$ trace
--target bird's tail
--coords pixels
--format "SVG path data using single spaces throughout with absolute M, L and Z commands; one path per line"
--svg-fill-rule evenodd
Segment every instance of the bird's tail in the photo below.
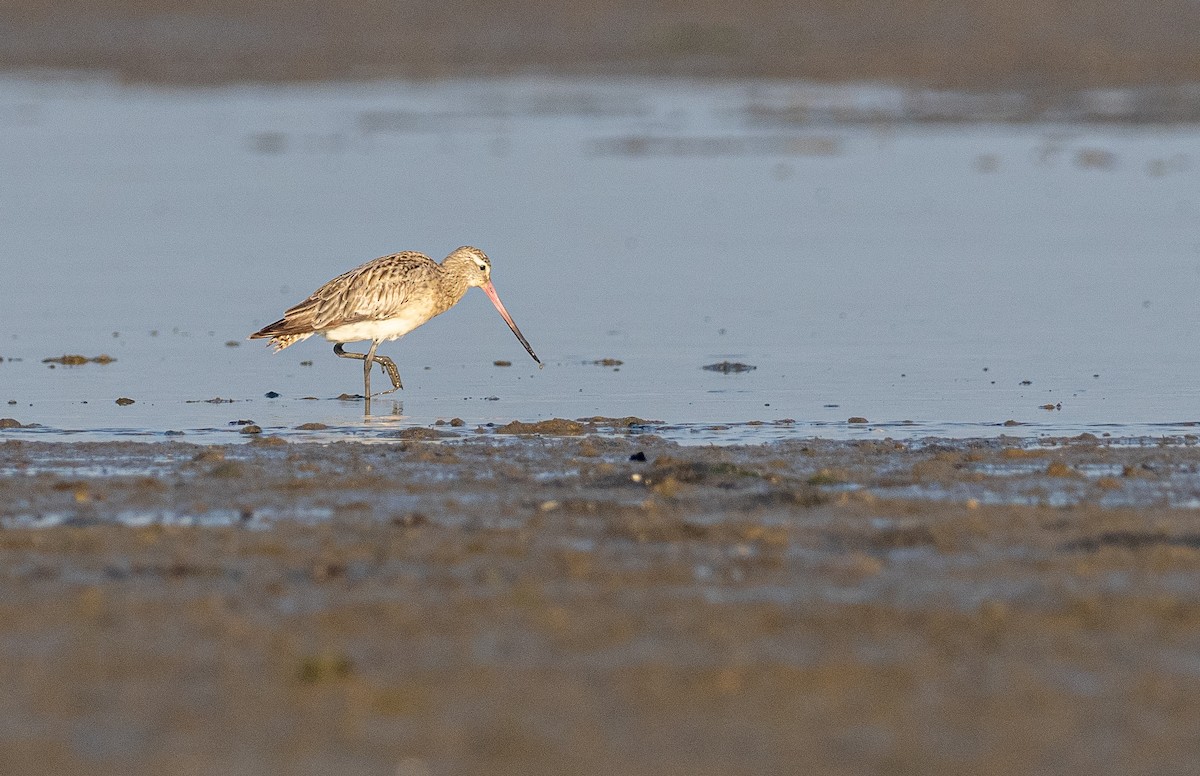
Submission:
M 313 332 L 295 333 L 291 330 L 291 326 L 286 318 L 275 322 L 250 335 L 248 339 L 270 338 L 269 344 L 276 353 L 311 336 Z

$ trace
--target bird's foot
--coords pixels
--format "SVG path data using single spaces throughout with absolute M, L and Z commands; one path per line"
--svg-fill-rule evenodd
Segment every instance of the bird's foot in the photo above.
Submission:
M 393 361 L 389 358 L 376 356 L 375 360 L 380 366 L 382 371 L 384 371 L 392 383 L 392 388 L 382 393 L 390 393 L 403 388 L 398 369 Z

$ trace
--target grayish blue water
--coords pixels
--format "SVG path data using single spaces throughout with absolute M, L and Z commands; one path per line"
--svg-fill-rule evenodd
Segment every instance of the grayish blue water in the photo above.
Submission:
M 102 80 L 9 77 L 0 88 L 0 414 L 41 428 L 0 431 L 0 437 L 109 438 L 183 432 L 188 441 L 230 440 L 240 419 L 301 438 L 370 437 L 457 416 L 475 425 L 557 417 L 634 415 L 664 422 L 662 433 L 685 441 L 738 442 L 797 436 L 894 437 L 1099 433 L 1127 436 L 1185 433 L 1200 416 L 1200 362 L 1195 358 L 1200 278 L 1200 129 L 1191 126 L 933 125 L 838 120 L 837 106 L 887 105 L 892 92 L 874 87 L 831 89 L 756 83 L 546 80 L 173 89 L 130 87 Z M 403 340 L 380 347 L 400 365 L 406 388 L 397 401 L 376 399 L 366 419 L 361 403 L 332 398 L 362 391 L 359 364 L 336 358 L 323 340 L 310 340 L 275 355 L 245 337 L 332 277 L 375 256 L 411 248 L 439 258 L 463 243 L 488 251 L 501 297 L 547 366 L 539 372 L 480 291 Z M 110 354 L 114 363 L 49 368 L 43 357 Z M 723 359 L 755 365 L 751 372 L 726 375 L 700 369 Z M 308 421 L 332 427 L 314 436 L 289 430 Z M 590 363 L 606 357 L 623 361 L 618 369 Z

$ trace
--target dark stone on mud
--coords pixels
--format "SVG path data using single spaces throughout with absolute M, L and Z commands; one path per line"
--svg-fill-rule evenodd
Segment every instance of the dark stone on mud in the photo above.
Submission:
M 639 451 L 629 456 L 630 461 L 644 462 L 648 459 L 643 451 Z

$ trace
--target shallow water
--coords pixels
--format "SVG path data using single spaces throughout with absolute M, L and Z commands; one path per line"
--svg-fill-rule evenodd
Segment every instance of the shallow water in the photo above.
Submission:
M 646 429 L 681 441 L 742 442 L 789 438 L 1103 434 L 1137 436 L 1189 433 L 1199 398 L 1200 369 L 1194 356 L 1200 259 L 1195 127 L 1022 124 L 931 125 L 845 115 L 836 106 L 887 106 L 890 92 L 872 87 L 825 89 L 749 83 L 553 80 L 173 89 L 122 86 L 105 80 L 12 77 L 0 84 L 0 247 L 6 280 L 0 287 L 0 414 L 40 427 L 0 431 L 3 437 L 72 438 L 158 437 L 180 431 L 188 441 L 236 440 L 242 419 L 297 439 L 383 438 L 405 427 L 460 417 L 469 429 L 514 420 L 632 415 L 658 422 Z M 396 358 L 406 383 L 401 399 L 376 400 L 364 419 L 362 403 L 331 398 L 361 392 L 361 369 L 314 339 L 274 355 L 245 337 L 336 274 L 388 251 L 417 249 L 439 258 L 460 244 L 476 244 L 492 255 L 499 294 L 547 366 L 539 372 L 481 294 L 472 290 L 457 308 L 381 351 Z M 114 363 L 52 368 L 41 360 L 67 353 L 114 356 Z M 755 365 L 754 371 L 726 375 L 700 369 L 725 359 Z M 313 421 L 330 427 L 317 433 L 294 430 Z

